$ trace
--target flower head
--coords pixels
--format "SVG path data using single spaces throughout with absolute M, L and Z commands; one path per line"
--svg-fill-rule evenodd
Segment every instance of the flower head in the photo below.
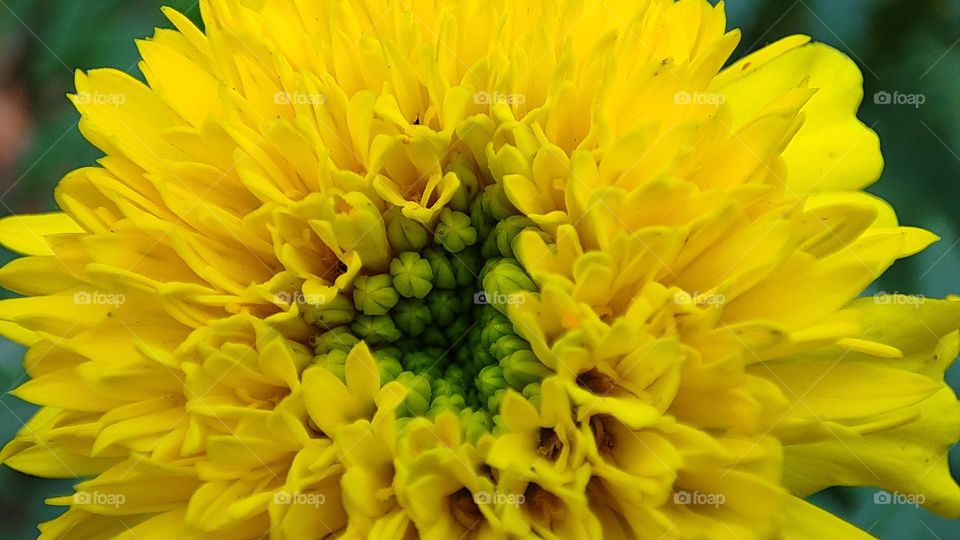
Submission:
M 7 466 L 49 477 L 84 477 L 75 496 L 52 500 L 70 509 L 42 528 L 43 535 L 204 537 L 495 538 L 758 538 L 861 537 L 863 533 L 801 499 L 829 485 L 868 485 L 923 495 L 928 509 L 960 517 L 960 489 L 949 476 L 944 450 L 960 437 L 960 405 L 942 377 L 960 345 L 960 304 L 950 298 L 910 304 L 857 296 L 897 259 L 919 252 L 936 238 L 931 233 L 899 225 L 890 206 L 861 190 L 878 177 L 882 164 L 876 137 L 854 115 L 862 97 L 860 72 L 844 55 L 799 36 L 782 40 L 724 68 L 740 34 L 726 31 L 723 8 L 700 0 L 585 0 L 333 2 L 207 0 L 201 3 L 205 30 L 167 9 L 174 27 L 139 43 L 146 84 L 114 69 L 77 74 L 77 92 L 124 96 L 113 103 L 76 99 L 84 135 L 106 154 L 97 165 L 70 173 L 55 192 L 62 212 L 0 220 L 0 242 L 25 255 L 0 269 L 0 283 L 25 297 L 0 302 L 0 332 L 30 347 L 25 362 L 31 379 L 14 393 L 43 407 L 0 455 Z

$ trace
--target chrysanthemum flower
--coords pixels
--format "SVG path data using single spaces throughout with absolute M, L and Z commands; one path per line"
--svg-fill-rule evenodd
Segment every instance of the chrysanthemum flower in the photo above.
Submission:
M 798 36 L 780 41 L 724 68 L 740 34 L 726 31 L 723 8 L 700 0 L 453 0 L 383 2 L 201 1 L 205 30 L 167 10 L 174 27 L 139 43 L 146 84 L 114 69 L 77 74 L 82 134 L 106 154 L 97 165 L 68 174 L 55 193 L 62 212 L 0 221 L 0 240 L 24 256 L 0 270 L 0 284 L 25 296 L 0 303 L 0 332 L 30 347 L 24 362 L 31 379 L 14 394 L 43 407 L 1 454 L 7 466 L 38 476 L 80 478 L 76 494 L 49 501 L 70 508 L 40 529 L 46 538 L 487 538 L 859 538 L 867 535 L 802 499 L 828 486 L 877 486 L 892 492 L 921 495 L 927 509 L 960 517 L 960 490 L 950 477 L 945 450 L 960 437 L 960 406 L 942 376 L 960 344 L 960 302 L 899 296 L 858 297 L 894 260 L 916 253 L 936 239 L 928 232 L 899 225 L 889 205 L 862 191 L 882 170 L 877 138 L 854 115 L 862 96 L 860 72 L 843 54 Z

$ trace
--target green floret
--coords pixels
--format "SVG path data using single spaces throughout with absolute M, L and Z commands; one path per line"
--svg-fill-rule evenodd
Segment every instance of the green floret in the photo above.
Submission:
M 400 301 L 391 314 L 398 328 L 408 337 L 418 337 L 431 325 L 432 321 L 430 310 L 423 300 L 416 299 Z
M 402 333 L 396 326 L 393 320 L 388 316 L 382 315 L 378 316 L 364 315 L 359 315 L 351 326 L 351 330 L 370 344 L 392 343 L 402 337 Z
M 538 360 L 531 350 L 527 349 L 523 349 L 512 353 L 501 360 L 500 364 L 502 371 L 504 377 L 511 387 L 520 390 L 533 383 L 538 382 L 551 373 L 550 369 Z
M 430 264 L 433 275 L 433 283 L 436 288 L 441 289 L 455 289 L 458 285 L 453 264 L 448 253 L 437 247 L 433 246 L 423 251 L 423 256 Z
M 440 223 L 436 226 L 435 241 L 451 253 L 458 253 L 477 242 L 478 236 L 477 230 L 472 226 L 470 217 L 463 213 L 444 208 L 440 214 Z
M 402 215 L 400 211 L 394 211 L 388 214 L 387 229 L 387 234 L 388 240 L 393 248 L 399 252 L 406 251 L 418 251 L 424 248 L 429 242 L 429 232 L 419 223 Z
M 393 280 L 391 276 L 386 274 L 371 276 L 359 276 L 354 282 L 353 297 L 355 308 L 368 315 L 386 315 L 397 303 L 400 297 L 393 285 Z
M 497 390 L 502 390 L 507 388 L 507 383 L 503 376 L 500 366 L 496 365 L 488 365 L 481 370 L 477 376 L 475 384 L 481 396 L 485 399 L 494 395 Z
M 429 379 L 425 376 L 413 373 L 409 371 L 404 371 L 395 379 L 409 390 L 404 403 L 397 412 L 403 415 L 414 416 L 423 416 L 428 412 L 431 399 L 431 388 Z
M 394 286 L 399 295 L 405 298 L 417 298 L 422 299 L 426 297 L 432 289 L 433 273 L 429 262 L 421 258 L 419 253 L 408 251 L 399 254 L 397 258 L 393 259 L 390 264 L 390 273 L 393 279 Z

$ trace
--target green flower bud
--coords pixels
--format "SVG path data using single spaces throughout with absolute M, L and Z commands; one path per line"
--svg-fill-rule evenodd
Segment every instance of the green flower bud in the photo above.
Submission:
M 499 258 L 501 254 L 500 253 L 495 232 L 491 230 L 491 233 L 486 236 L 480 247 L 480 253 L 481 257 L 489 262 Z
M 478 374 L 475 381 L 475 385 L 481 397 L 486 399 L 493 395 L 498 390 L 506 389 L 508 385 L 504 378 L 500 366 L 496 365 L 487 365 Z
M 374 357 L 380 373 L 380 384 L 382 386 L 396 379 L 404 370 L 402 364 L 397 358 L 390 356 L 379 357 L 375 352 Z
M 485 327 L 492 324 L 509 324 L 510 322 L 506 316 L 498 311 L 487 306 L 482 308 L 478 318 L 482 327 Z
M 513 325 L 507 318 L 501 315 L 500 317 L 496 318 L 485 324 L 481 332 L 480 344 L 484 352 L 489 351 L 496 342 L 502 337 L 508 335 L 516 335 Z
M 403 355 L 402 351 L 395 345 L 387 347 L 379 348 L 371 352 L 375 359 L 384 358 L 392 358 L 398 360 L 402 358 Z
M 472 227 L 470 217 L 463 213 L 444 208 L 441 212 L 440 219 L 435 231 L 435 241 L 440 244 L 448 251 L 452 253 L 458 253 L 477 242 L 478 236 L 477 230 Z
M 530 219 L 524 216 L 512 216 L 497 223 L 494 234 L 490 236 L 495 238 L 499 253 L 504 257 L 515 257 L 512 246 L 514 241 L 521 231 L 529 227 L 536 227 L 536 224 Z
M 429 368 L 425 370 L 420 373 L 428 379 L 432 381 L 440 379 L 442 376 L 442 369 L 439 364 Z
M 423 255 L 425 259 L 429 262 L 433 276 L 433 283 L 436 288 L 443 289 L 455 289 L 457 286 L 457 281 L 453 265 L 446 252 L 436 247 L 431 247 L 424 250 Z
M 522 303 L 524 297 L 518 293 L 536 290 L 536 286 L 522 268 L 508 262 L 511 259 L 503 259 L 500 263 L 493 266 L 483 278 L 483 286 L 491 305 L 500 312 L 505 313 L 508 305 L 515 303 Z
M 390 244 L 397 252 L 408 251 L 418 251 L 425 247 L 429 241 L 429 233 L 424 226 L 412 219 L 403 216 L 399 210 L 388 212 L 387 233 Z
M 413 419 L 413 417 L 407 416 L 402 416 L 399 414 L 398 415 L 395 421 L 395 428 L 398 433 L 403 433 L 407 427 Z M 404 411 L 398 410 L 398 413 L 403 413 Z
M 471 444 L 475 444 L 482 436 L 490 432 L 493 425 L 490 415 L 485 411 L 475 411 L 470 408 L 465 408 L 460 411 L 458 418 L 463 434 L 464 439 Z
M 493 345 L 489 349 L 490 354 L 499 361 L 517 351 L 530 349 L 529 344 L 521 337 L 514 335 L 504 335 L 495 341 Z
M 322 366 L 332 373 L 342 381 L 345 381 L 345 365 L 348 353 L 342 350 L 333 350 L 317 357 L 317 364 Z
M 468 403 L 476 403 L 480 400 L 478 390 L 474 386 L 470 386 L 467 390 L 465 397 L 465 401 Z
M 450 411 L 457 415 L 466 405 L 463 396 L 459 395 L 441 395 L 434 398 L 429 410 L 428 416 L 435 417 L 445 411 Z
M 355 333 L 366 341 L 371 344 L 387 343 L 396 341 L 403 335 L 390 317 L 385 315 L 376 316 L 366 315 L 359 315 L 351 326 L 351 328 Z
M 415 299 L 413 300 L 406 300 L 399 302 L 391 314 L 398 328 L 408 337 L 416 337 L 423 333 L 430 325 L 432 322 L 430 311 L 428 307 L 423 300 Z
M 428 411 L 431 400 L 431 389 L 429 379 L 422 375 L 418 375 L 408 371 L 404 371 L 395 379 L 409 389 L 406 399 L 398 411 L 401 415 L 422 416 Z
M 527 349 L 517 351 L 502 359 L 500 363 L 504 377 L 511 387 L 519 390 L 524 388 L 531 384 L 538 382 L 551 373 L 550 369 L 539 361 L 531 350 Z
M 326 332 L 312 339 L 314 350 L 317 355 L 325 354 L 333 350 L 340 350 L 348 352 L 361 340 L 352 333 L 349 327 L 343 326 Z
M 521 392 L 524 398 L 531 402 L 539 411 L 540 405 L 541 385 L 539 381 L 525 386 Z
M 464 337 L 471 329 L 472 324 L 469 318 L 461 316 L 456 318 L 443 328 L 443 332 L 446 338 L 446 341 L 451 344 L 458 343 L 463 343 Z
M 492 417 L 493 425 L 491 432 L 495 437 L 500 437 L 510 432 L 503 423 L 502 415 L 496 414 Z
M 491 365 L 496 364 L 496 360 L 485 350 L 477 348 L 472 351 L 473 353 L 469 363 L 470 368 L 475 372 L 477 372 Z
M 502 185 L 498 184 L 493 184 L 486 187 L 484 191 L 480 196 L 480 203 L 484 211 L 489 215 L 497 222 L 503 221 L 509 217 L 519 213 L 507 197 Z
M 486 403 L 486 407 L 489 412 L 493 413 L 497 413 L 500 409 L 500 405 L 505 394 L 506 394 L 506 390 L 497 390 L 494 394 L 487 399 Z
M 438 353 L 433 350 L 428 351 L 423 350 L 406 354 L 403 356 L 403 364 L 406 370 L 416 373 L 421 373 L 441 363 L 442 352 Z
M 465 393 L 465 387 L 457 381 L 449 379 L 445 377 L 439 377 L 432 380 L 432 389 L 434 398 L 441 396 L 463 396 Z
M 457 286 L 464 287 L 471 285 L 478 279 L 481 265 L 476 249 L 467 249 L 459 253 L 450 256 L 449 261 L 452 268 L 455 280 Z
M 515 259 L 511 259 L 500 257 L 499 254 L 492 257 L 485 257 L 484 262 L 479 271 L 479 277 L 481 281 L 496 267 L 502 264 L 510 264 L 519 266 L 519 263 Z
M 452 384 L 455 384 L 464 389 L 471 385 L 472 381 L 472 377 L 469 372 L 459 365 L 449 365 L 445 370 L 443 378 L 447 380 Z
M 433 323 L 437 325 L 444 326 L 448 325 L 460 314 L 461 302 L 459 296 L 450 291 L 442 290 L 437 290 L 428 296 L 426 303 L 430 311 Z
M 447 347 L 448 345 L 445 334 L 442 329 L 434 325 L 427 328 L 424 333 L 420 337 L 422 343 L 432 347 Z
M 493 218 L 486 213 L 481 202 L 482 195 L 476 198 L 470 209 L 471 225 L 477 232 L 479 238 L 485 238 L 489 236 L 494 229 L 496 222 Z
M 305 320 L 310 324 L 317 324 L 323 327 L 328 328 L 349 323 L 354 319 L 355 313 L 353 302 L 342 294 L 338 294 L 329 302 L 321 306 L 314 308 L 308 308 L 305 314 Z
M 398 293 L 405 298 L 425 298 L 432 288 L 433 273 L 429 262 L 421 258 L 418 253 L 408 251 L 401 253 L 390 262 L 390 273 L 393 278 L 393 284 Z
M 471 367 L 474 355 L 473 351 L 474 347 L 468 343 L 466 347 L 457 347 L 453 352 L 452 364 L 463 367 L 465 369 Z
M 367 315 L 384 315 L 397 304 L 399 297 L 393 286 L 392 276 L 385 274 L 372 276 L 359 276 L 354 282 L 353 300 L 356 308 Z
M 460 182 L 460 186 L 454 194 L 448 205 L 455 210 L 463 212 L 467 211 L 471 203 L 476 197 L 480 190 L 480 182 L 477 176 L 471 168 L 472 162 L 462 154 L 458 154 L 451 161 L 448 167 L 448 172 L 454 172 L 457 176 Z

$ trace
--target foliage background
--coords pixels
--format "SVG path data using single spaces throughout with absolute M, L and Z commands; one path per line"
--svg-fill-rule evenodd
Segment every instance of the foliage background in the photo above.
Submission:
M 960 214 L 955 210 L 960 200 L 960 0 L 730 0 L 727 6 L 729 25 L 744 30 L 736 58 L 788 34 L 805 33 L 842 51 L 857 61 L 864 74 L 865 98 L 860 117 L 880 134 L 886 161 L 885 173 L 871 190 L 895 205 L 903 223 L 931 229 L 943 239 L 924 253 L 901 262 L 877 282 L 872 291 L 909 292 L 937 298 L 960 291 Z M 0 0 L 0 215 L 52 210 L 52 187 L 69 170 L 94 163 L 99 153 L 82 139 L 76 127 L 78 116 L 64 96 L 73 90 L 74 70 L 111 66 L 139 76 L 135 39 L 147 37 L 155 26 L 169 26 L 158 9 L 168 4 L 200 22 L 196 0 Z M 907 505 L 874 505 L 875 488 L 829 489 L 812 500 L 884 539 L 943 539 L 960 537 L 960 525 Z M 35 479 L 0 466 L 0 538 L 35 538 L 36 524 L 54 517 L 60 510 L 43 505 L 44 498 L 69 493 L 71 482 Z M 33 407 L 5 393 L 23 382 L 22 347 L 0 340 L 0 443 L 9 440 L 32 413 Z M 875 104 L 873 97 L 879 91 L 924 95 L 923 106 Z M 960 479 L 960 447 L 951 452 L 953 476 Z M 947 378 L 960 389 L 960 366 L 954 366 Z M 10 260 L 12 254 L 0 250 L 0 261 Z

